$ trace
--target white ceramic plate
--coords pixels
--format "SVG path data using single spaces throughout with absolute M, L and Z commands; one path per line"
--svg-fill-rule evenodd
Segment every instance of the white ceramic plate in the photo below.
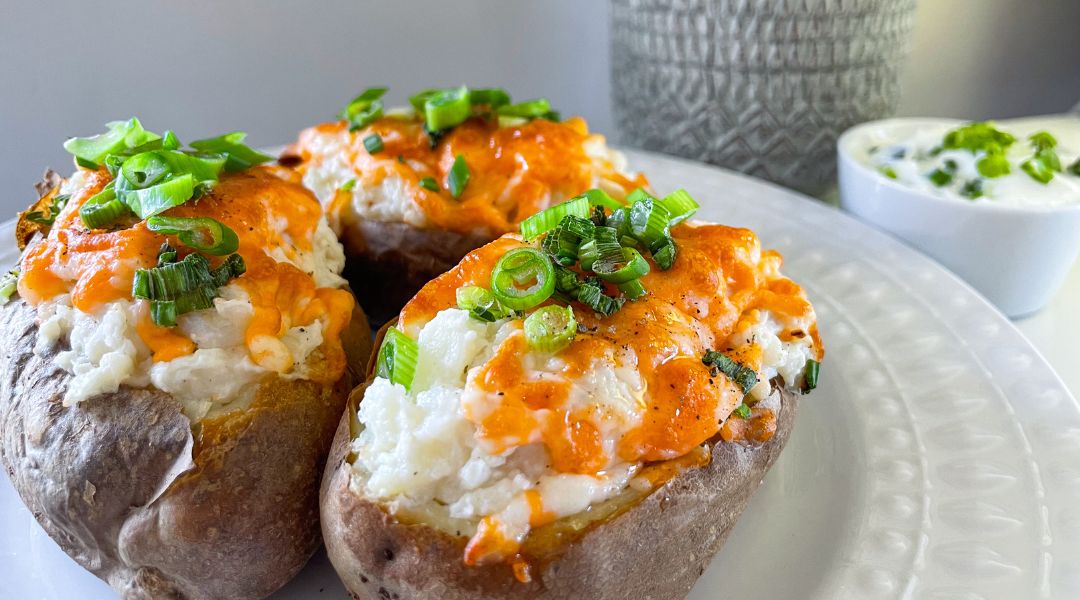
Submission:
M 700 218 L 754 228 L 767 246 L 781 250 L 787 258 L 785 272 L 806 287 L 817 309 L 827 353 L 819 389 L 805 400 L 790 444 L 757 493 L 726 546 L 691 594 L 692 599 L 864 598 L 1001 599 L 1080 597 L 1080 408 L 1054 372 L 1009 321 L 949 272 L 897 241 L 837 211 L 789 191 L 705 165 L 630 152 L 631 164 L 648 174 L 659 191 L 685 187 L 704 205 Z M 74 563 L 43 533 L 5 479 L 0 477 L 0 597 L 57 599 L 113 597 L 109 588 Z M 321 552 L 301 575 L 274 598 L 343 598 L 347 596 Z M 2 247 L 0 265 L 15 261 L 14 247 Z M 10 224 L 0 229 L 0 241 L 12 240 Z

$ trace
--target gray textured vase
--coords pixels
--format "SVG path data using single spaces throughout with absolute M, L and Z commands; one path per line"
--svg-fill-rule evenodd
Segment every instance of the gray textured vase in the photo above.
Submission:
M 623 144 L 710 162 L 761 177 L 814 195 L 823 192 L 835 179 L 835 143 L 839 134 L 854 124 L 891 115 L 897 104 L 899 71 L 907 52 L 916 0 L 613 0 L 612 80 L 615 118 Z

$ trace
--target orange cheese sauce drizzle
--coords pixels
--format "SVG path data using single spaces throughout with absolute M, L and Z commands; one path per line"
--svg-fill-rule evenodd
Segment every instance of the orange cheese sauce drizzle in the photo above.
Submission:
M 479 412 L 466 410 L 466 417 L 475 424 L 477 440 L 494 455 L 528 444 L 542 443 L 554 472 L 598 476 L 613 463 L 647 464 L 685 456 L 719 434 L 724 441 L 758 444 L 767 441 L 775 430 L 775 415 L 767 408 L 753 408 L 749 420 L 729 415 L 744 400 L 740 389 L 723 374 L 713 375 L 700 359 L 708 348 L 731 352 L 731 357 L 761 372 L 762 352 L 756 345 L 742 346 L 736 353 L 723 345 L 732 333 L 758 321 L 765 310 L 786 327 L 781 336 L 811 338 L 813 356 L 820 361 L 823 353 L 813 309 L 800 286 L 780 275 L 782 257 L 776 252 L 762 250 L 755 235 L 749 230 L 697 223 L 680 225 L 672 231 L 680 255 L 668 272 L 654 268 L 641 280 L 648 292 L 643 299 L 627 303 L 611 317 L 601 317 L 579 304 L 573 304 L 580 330 L 573 342 L 555 355 L 563 366 L 554 377 L 537 377 L 525 367 L 526 343 L 520 331 L 507 336 L 488 360 L 470 373 L 467 385 L 479 387 L 494 404 Z M 612 456 L 604 451 L 595 417 L 568 403 L 571 384 L 591 368 L 597 356 L 623 356 L 640 375 L 645 390 L 640 403 L 640 425 L 622 432 Z M 398 326 L 415 339 L 422 327 L 440 311 L 455 306 L 455 290 L 464 285 L 488 286 L 492 267 L 508 250 L 525 244 L 515 236 L 505 236 L 469 254 L 457 267 L 429 283 L 402 309 Z M 483 561 L 486 555 L 512 559 L 519 540 L 505 539 L 496 518 L 483 519 L 466 555 L 467 562 Z M 537 504 L 534 527 L 554 518 Z
M 224 174 L 208 195 L 164 212 L 168 216 L 215 218 L 235 231 L 239 237 L 239 253 L 245 261 L 246 273 L 234 281 L 249 294 L 254 313 L 245 335 L 252 361 L 271 370 L 284 373 L 293 366 L 271 358 L 266 349 L 281 344 L 279 338 L 291 327 L 309 324 L 324 318 L 324 338 L 317 370 L 310 371 L 312 379 L 329 382 L 337 380 L 346 366 L 339 335 L 351 318 L 354 299 L 346 290 L 316 287 L 311 275 L 289 263 L 273 260 L 272 252 L 293 259 L 301 252 L 311 252 L 313 238 L 321 213 L 321 205 L 304 187 L 275 177 L 269 169 L 257 168 L 234 174 Z M 78 215 L 78 208 L 111 180 L 106 171 L 85 172 L 85 183 L 71 198 L 45 238 L 27 248 L 21 260 L 18 294 L 33 306 L 69 292 L 74 308 L 89 314 L 111 301 L 122 300 L 133 301 L 131 287 L 136 269 L 155 267 L 159 248 L 167 239 L 184 255 L 191 251 L 172 238 L 149 231 L 142 221 L 116 230 L 87 230 Z M 147 306 L 141 306 L 136 333 L 150 349 L 154 362 L 167 361 L 195 352 L 195 344 L 178 329 L 157 326 L 150 320 Z M 215 267 L 224 257 L 209 257 Z
M 590 143 L 602 143 L 602 137 L 588 132 L 585 121 L 574 117 L 560 123 L 538 119 L 519 126 L 500 128 L 495 121 L 475 117 L 449 131 L 433 149 L 419 119 L 383 118 L 356 132 L 347 132 L 347 122 L 341 121 L 318 125 L 302 132 L 293 150 L 302 160 L 299 170 L 316 169 L 327 160 L 344 160 L 354 170 L 357 187 L 376 188 L 389 176 L 399 177 L 407 184 L 408 194 L 427 219 L 427 226 L 465 234 L 480 233 L 494 236 L 514 230 L 522 219 L 602 183 L 608 192 L 620 198 L 648 182 L 640 175 L 630 178 L 620 173 L 609 159 L 589 155 L 585 148 Z M 455 200 L 447 190 L 447 176 L 458 154 L 464 157 L 471 176 L 463 194 Z M 317 141 L 320 136 L 349 135 L 346 156 L 321 154 Z M 351 195 L 343 192 L 328 200 L 327 211 L 333 222 L 347 221 Z M 381 136 L 385 149 L 373 155 L 364 147 L 363 139 L 373 133 Z M 442 189 L 434 192 L 420 186 L 420 180 L 432 176 Z

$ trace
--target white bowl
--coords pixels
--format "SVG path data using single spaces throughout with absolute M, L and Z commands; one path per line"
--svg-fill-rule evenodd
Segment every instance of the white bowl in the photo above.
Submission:
M 901 238 L 934 258 L 966 280 L 1007 315 L 1015 318 L 1036 312 L 1046 304 L 1062 284 L 1080 251 L 1080 205 L 1049 207 L 1032 207 L 960 201 L 913 189 L 884 176 L 866 162 L 870 146 L 894 142 L 921 128 L 960 125 L 959 120 L 903 118 L 868 122 L 847 130 L 838 140 L 838 175 L 841 207 L 862 219 Z M 1060 140 L 1080 140 L 1080 119 L 1073 117 L 1048 117 L 999 122 L 1003 129 L 1023 135 L 1042 129 L 1048 130 Z

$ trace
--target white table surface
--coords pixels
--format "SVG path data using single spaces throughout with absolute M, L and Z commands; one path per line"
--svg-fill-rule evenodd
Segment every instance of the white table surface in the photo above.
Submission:
M 1064 285 L 1048 306 L 1035 315 L 1014 321 L 1017 326 L 1049 362 L 1075 397 L 1080 399 L 1080 353 L 1077 342 L 1080 338 L 1080 260 L 1074 266 Z

